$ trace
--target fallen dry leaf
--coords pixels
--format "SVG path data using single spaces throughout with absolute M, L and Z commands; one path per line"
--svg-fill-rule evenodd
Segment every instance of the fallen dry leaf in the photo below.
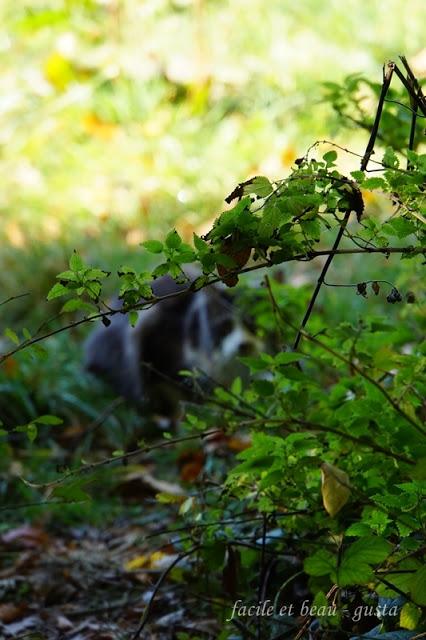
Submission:
M 49 535 L 42 529 L 35 526 L 23 525 L 23 526 L 8 530 L 0 537 L 0 541 L 5 545 L 14 547 L 31 549 L 46 546 L 49 542 Z
M 12 603 L 5 603 L 0 605 L 0 621 L 6 624 L 13 622 L 18 619 L 23 617 L 27 609 L 27 605 L 22 603 L 16 605 Z
M 347 502 L 351 494 L 349 477 L 346 473 L 337 467 L 328 463 L 323 463 L 321 467 L 322 485 L 321 489 L 324 507 L 331 517 L 335 516 Z
M 177 558 L 177 554 L 168 554 L 161 551 L 156 551 L 151 554 L 142 554 L 135 557 L 125 563 L 124 566 L 125 570 L 132 571 L 143 568 L 150 569 L 162 569 L 166 567 Z

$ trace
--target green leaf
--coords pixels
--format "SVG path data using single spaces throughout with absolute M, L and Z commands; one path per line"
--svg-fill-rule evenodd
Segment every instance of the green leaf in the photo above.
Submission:
M 323 159 L 326 163 L 327 167 L 333 166 L 337 158 L 337 152 L 334 150 L 330 150 L 323 155 Z
M 240 358 L 241 362 L 247 366 L 253 372 L 262 371 L 269 368 L 270 365 L 261 360 L 260 358 L 252 356 L 246 356 Z
M 236 377 L 233 382 L 231 386 L 231 390 L 234 395 L 240 395 L 242 391 L 242 381 L 240 377 Z
M 357 170 L 351 172 L 351 175 L 356 182 L 360 183 L 360 184 L 364 182 L 365 178 L 365 175 L 363 171 Z
M 337 572 L 337 583 L 341 586 L 346 586 L 356 584 L 364 584 L 370 580 L 373 574 L 371 565 L 383 562 L 388 556 L 392 550 L 392 546 L 389 542 L 382 538 L 371 536 L 362 538 L 350 545 L 348 549 L 344 552 L 340 566 Z
M 197 291 L 204 287 L 207 283 L 209 279 L 208 276 L 198 276 L 192 284 L 192 286 L 193 290 Z
M 382 163 L 387 167 L 394 168 L 398 168 L 399 166 L 399 161 L 394 151 L 391 147 L 388 147 L 385 152 L 382 159 Z
M 348 560 L 355 561 L 360 560 L 369 564 L 377 564 L 383 562 L 389 555 L 392 549 L 392 544 L 383 538 L 374 536 L 368 536 L 362 538 L 351 544 L 345 552 L 343 557 L 343 561 Z
M 254 194 L 262 198 L 266 197 L 273 192 L 273 187 L 269 179 L 263 176 L 256 176 L 248 184 L 244 186 L 244 195 Z
M 412 600 L 417 604 L 421 606 L 426 606 L 426 566 L 424 566 L 417 571 L 410 582 L 410 589 Z
M 38 417 L 33 420 L 33 422 L 34 422 L 45 425 L 58 425 L 63 423 L 63 420 L 57 416 L 53 415 L 46 414 Z
M 36 439 L 38 432 L 37 426 L 33 423 L 29 423 L 27 426 L 27 430 L 26 431 L 28 439 L 32 442 Z
M 65 286 L 59 283 L 56 283 L 49 291 L 47 296 L 47 300 L 49 301 L 62 296 L 70 293 L 70 290 Z
M 304 563 L 304 569 L 309 575 L 319 577 L 331 574 L 336 569 L 336 558 L 328 551 L 324 549 L 320 549 L 311 556 L 307 558 Z
M 346 536 L 361 537 L 369 535 L 371 531 L 370 527 L 362 522 L 357 522 L 349 526 L 346 530 Z
M 278 204 L 282 209 L 292 215 L 298 217 L 307 213 L 311 213 L 313 210 L 317 210 L 318 206 L 323 203 L 320 194 L 308 194 L 301 194 L 282 197 L 279 199 Z
M 84 263 L 82 259 L 77 253 L 78 252 L 74 251 L 71 256 L 69 262 L 69 264 L 71 271 L 79 271 L 84 269 L 85 267 Z
M 335 582 L 341 587 L 353 585 L 362 585 L 368 583 L 373 577 L 373 571 L 371 567 L 368 563 L 357 560 L 349 560 L 346 562 L 341 564 L 341 565 L 336 572 L 335 577 Z
M 15 344 L 18 345 L 20 344 L 20 340 L 18 336 L 15 331 L 14 331 L 9 327 L 4 330 L 4 336 L 8 338 Z
M 153 297 L 153 293 L 152 288 L 150 284 L 142 284 L 139 286 L 139 290 L 141 297 L 147 300 L 151 299 Z
M 300 225 L 302 230 L 306 235 L 310 239 L 319 240 L 321 235 L 321 226 L 319 220 L 301 220 Z
M 418 154 L 415 152 L 411 150 L 407 150 L 407 156 L 411 164 L 417 167 L 421 172 L 425 172 L 426 170 L 426 154 Z
M 48 353 L 45 347 L 44 347 L 40 344 L 33 344 L 29 347 L 31 355 L 31 356 L 36 358 L 40 360 L 47 360 L 48 356 Z
M 78 502 L 91 500 L 91 497 L 87 493 L 83 491 L 80 485 L 74 484 L 73 485 L 59 486 L 53 489 L 52 496 L 61 498 L 66 501 L 71 502 Z
M 210 250 L 208 243 L 206 242 L 195 233 L 193 233 L 193 239 L 194 245 L 197 251 L 202 255 Z
M 78 298 L 73 298 L 67 301 L 66 301 L 61 310 L 63 312 L 73 312 L 77 310 L 84 310 L 89 312 L 96 311 L 96 307 Z
M 266 240 L 271 238 L 276 230 L 279 229 L 280 225 L 284 222 L 284 218 L 279 208 L 275 205 L 269 205 L 264 209 L 262 217 L 260 222 L 258 231 L 260 238 Z
M 296 362 L 300 361 L 304 356 L 300 353 L 286 352 L 281 352 L 275 356 L 274 360 L 275 364 L 280 365 L 285 365 Z
M 137 323 L 139 317 L 137 311 L 133 310 L 128 313 L 128 315 L 129 321 L 132 327 L 135 327 Z
M 374 178 L 369 178 L 364 181 L 362 185 L 364 189 L 374 190 L 376 189 L 387 190 L 388 186 L 386 181 L 383 178 L 379 177 L 372 177 Z
M 175 255 L 174 260 L 180 264 L 185 264 L 190 263 L 195 261 L 197 256 L 195 252 L 191 250 L 179 250 L 179 254 Z
M 421 568 L 418 562 L 412 558 L 408 558 L 398 564 L 398 570 L 402 573 L 392 573 L 388 578 L 389 585 L 382 585 L 378 586 L 378 591 L 381 595 L 385 595 L 389 597 L 396 597 L 398 594 L 398 590 L 408 594 L 410 592 L 411 584 L 415 572 Z
M 403 238 L 410 235 L 416 231 L 416 224 L 412 221 L 402 217 L 397 217 L 390 220 L 385 223 L 382 228 L 384 233 L 388 235 L 394 235 L 399 238 Z
M 421 609 L 410 602 L 406 602 L 403 606 L 400 613 L 400 626 L 405 629 L 408 629 L 414 631 L 419 623 L 421 616 Z
M 79 279 L 75 272 L 70 270 L 66 270 L 58 274 L 56 277 L 59 280 L 64 280 L 73 282 L 77 282 Z
M 109 276 L 109 272 L 96 268 L 90 268 L 85 271 L 85 278 L 90 280 L 94 280 L 103 279 Z
M 181 267 L 179 263 L 175 261 L 170 261 L 169 264 L 169 272 L 172 278 L 176 280 L 177 282 L 181 282 L 185 281 L 185 277 Z
M 157 240 L 147 240 L 149 241 L 142 242 L 142 246 L 148 251 L 151 253 L 158 254 L 162 252 L 163 250 L 163 243 Z
M 214 239 L 218 237 L 225 237 L 234 231 L 238 223 L 239 217 L 246 211 L 248 212 L 251 202 L 250 197 L 245 196 L 232 208 L 222 213 L 216 220 L 211 231 L 208 233 L 208 239 Z
M 176 230 L 171 230 L 166 237 L 166 246 L 170 249 L 175 249 L 179 248 L 182 243 L 182 240 L 180 236 Z
M 152 275 L 154 279 L 160 277 L 169 273 L 170 267 L 169 263 L 163 263 L 159 265 L 153 270 Z
M 316 594 L 312 603 L 312 606 L 316 608 L 316 616 L 320 617 L 330 615 L 327 613 L 329 610 L 330 604 L 325 593 L 322 591 L 316 592 Z
M 258 394 L 263 397 L 270 396 L 274 394 L 275 390 L 273 383 L 267 380 L 255 380 L 253 383 L 253 387 Z
M 84 288 L 85 292 L 87 293 L 89 297 L 96 301 L 97 301 L 101 292 L 102 288 L 100 283 L 96 281 L 90 281 Z
M 126 265 L 122 265 L 119 269 L 117 273 L 118 273 L 119 277 L 122 277 L 126 275 L 134 275 L 136 274 L 135 269 L 131 267 Z M 149 242 L 151 241 L 146 241 Z M 152 241 L 155 242 L 157 241 Z

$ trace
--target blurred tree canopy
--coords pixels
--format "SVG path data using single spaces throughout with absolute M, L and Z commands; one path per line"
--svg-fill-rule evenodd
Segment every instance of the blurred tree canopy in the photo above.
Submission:
M 267 12 L 261 0 L 227 2 L 215 0 L 35 0 L 18 2 L 3 0 L 0 15 L 4 27 L 0 42 L 2 73 L 0 80 L 0 167 L 3 178 L 0 204 L 4 221 L 2 232 L 5 242 L 21 248 L 35 239 L 54 243 L 73 240 L 81 231 L 92 238 L 118 228 L 125 233 L 119 240 L 134 246 L 152 232 L 176 222 L 185 237 L 213 216 L 229 187 L 250 173 L 263 172 L 278 178 L 305 146 L 328 131 L 330 111 L 318 104 L 322 97 L 318 81 L 334 79 L 351 72 L 377 73 L 383 60 L 401 51 L 414 55 L 423 45 L 425 9 L 422 0 L 409 0 L 402 9 L 399 1 L 365 3 L 269 1 Z

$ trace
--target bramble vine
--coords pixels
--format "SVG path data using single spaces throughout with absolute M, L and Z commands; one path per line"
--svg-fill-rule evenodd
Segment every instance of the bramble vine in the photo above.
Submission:
M 187 287 L 195 291 L 219 280 L 233 288 L 243 273 L 326 257 L 310 299 L 269 276 L 251 307 L 262 331 L 278 326 L 281 343 L 278 351 L 243 358 L 253 377 L 246 389 L 238 378 L 230 389 L 216 388 L 208 413 L 191 406 L 184 415 L 182 437 L 79 465 L 49 482 L 30 483 L 34 488 L 51 490 L 52 501 L 62 497 L 78 499 L 86 477 L 155 449 L 194 440 L 204 441 L 220 428 L 228 437 L 250 428 L 251 444 L 237 455 L 237 463 L 229 472 L 211 472 L 211 486 L 202 481 L 183 503 L 169 495 L 158 498 L 178 507 L 181 525 L 172 531 L 189 534 L 175 543 L 180 555 L 160 577 L 134 636 L 135 640 L 148 623 L 154 597 L 171 570 L 181 559 L 195 556 L 191 578 L 201 591 L 208 574 L 212 591 L 228 610 L 238 594 L 260 602 L 275 592 L 276 600 L 297 597 L 289 587 L 292 580 L 321 608 L 337 602 L 336 617 L 316 616 L 321 631 L 314 637 L 352 637 L 352 633 L 383 633 L 382 638 L 407 638 L 385 634 L 419 631 L 425 619 L 426 604 L 424 559 L 426 431 L 425 427 L 426 365 L 421 324 L 401 326 L 370 316 L 329 326 L 314 323 L 321 287 L 352 287 L 360 298 L 382 295 L 389 304 L 417 305 L 423 292 L 400 289 L 379 273 L 359 282 L 330 283 L 325 277 L 332 262 L 358 255 L 398 256 L 410 261 L 426 255 L 426 155 L 418 151 L 417 119 L 426 116 L 426 99 L 405 58 L 401 59 L 405 75 L 395 62 L 385 65 L 375 118 L 369 124 L 371 135 L 363 155 L 333 144 L 320 158 L 313 157 L 321 143 L 314 143 L 283 180 L 272 181 L 259 175 L 240 183 L 225 200 L 229 207 L 217 217 L 211 230 L 203 237 L 195 235 L 191 246 L 173 229 L 163 241 L 153 239 L 142 244 L 160 260 L 152 272 L 122 267 L 117 274 L 123 308 L 112 308 L 104 299 L 102 285 L 110 272 L 86 264 L 76 252 L 71 257 L 68 270 L 61 272 L 47 297 L 51 300 L 67 297 L 60 314 L 80 313 L 84 316 L 60 327 L 19 337 L 10 329 L 7 336 L 16 345 L 0 358 L 0 362 L 25 349 L 37 349 L 46 338 L 98 318 L 106 324 L 116 313 L 128 313 L 134 323 L 138 312 L 165 299 L 152 295 L 151 279 L 167 274 L 186 283 L 185 265 L 195 263 L 202 273 Z M 282 637 L 306 637 L 313 630 L 314 616 L 253 621 L 248 617 L 224 624 L 224 637 Z M 396 74 L 409 96 L 411 121 L 404 150 L 400 126 L 394 146 L 391 128 L 381 127 L 388 100 L 400 104 L 391 93 L 391 81 Z M 358 605 L 393 601 L 399 597 L 395 619 L 377 616 L 360 632 L 346 614 Z M 346 117 L 345 91 L 358 91 L 361 83 L 353 80 L 342 88 L 329 84 L 330 99 L 341 117 Z M 364 201 L 370 193 L 380 193 L 388 200 L 385 220 L 366 214 Z M 360 157 L 360 167 L 346 176 L 339 171 L 337 149 Z M 379 160 L 373 158 L 377 140 L 388 143 Z M 36 419 L 19 429 L 35 438 Z M 358 109 L 356 124 L 365 127 L 364 113 Z M 211 607 L 224 620 L 219 604 Z M 253 529 L 253 521 L 259 521 L 261 529 Z M 159 537 L 172 532 L 160 530 Z

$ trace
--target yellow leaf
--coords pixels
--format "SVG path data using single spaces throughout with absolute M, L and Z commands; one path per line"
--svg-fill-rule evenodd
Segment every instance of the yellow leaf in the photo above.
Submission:
M 170 558 L 170 554 L 167 554 L 160 551 L 156 551 L 151 554 L 142 554 L 131 559 L 127 561 L 124 565 L 125 570 L 130 571 L 136 570 L 141 568 L 145 568 L 150 569 L 157 568 L 162 565 L 165 558 Z
M 70 62 L 59 53 L 54 51 L 45 62 L 44 67 L 44 74 L 47 79 L 57 90 L 61 91 L 65 90 L 74 77 L 74 73 Z
M 371 191 L 367 190 L 361 189 L 362 196 L 365 204 L 372 204 L 377 203 L 378 199 L 377 194 Z
M 146 565 L 149 561 L 149 556 L 147 555 L 142 555 L 134 557 L 130 560 L 126 561 L 124 565 L 124 569 L 127 571 L 132 571 L 146 566 Z
M 295 148 L 293 146 L 289 145 L 290 146 L 285 146 L 281 151 L 280 156 L 281 162 L 284 167 L 290 167 L 293 163 L 294 161 L 297 157 L 297 152 Z
M 400 617 L 400 626 L 405 629 L 411 630 L 415 630 L 421 616 L 421 609 L 412 603 L 408 602 L 403 605 L 401 610 Z
M 118 130 L 118 126 L 113 123 L 108 122 L 104 121 L 98 117 L 95 113 L 87 113 L 83 118 L 82 122 L 83 126 L 87 133 L 93 136 L 100 138 L 104 140 L 109 140 L 115 135 Z
M 321 466 L 322 485 L 321 490 L 324 507 L 328 514 L 333 517 L 339 512 L 349 499 L 351 492 L 349 478 L 347 474 L 335 466 L 324 462 Z

